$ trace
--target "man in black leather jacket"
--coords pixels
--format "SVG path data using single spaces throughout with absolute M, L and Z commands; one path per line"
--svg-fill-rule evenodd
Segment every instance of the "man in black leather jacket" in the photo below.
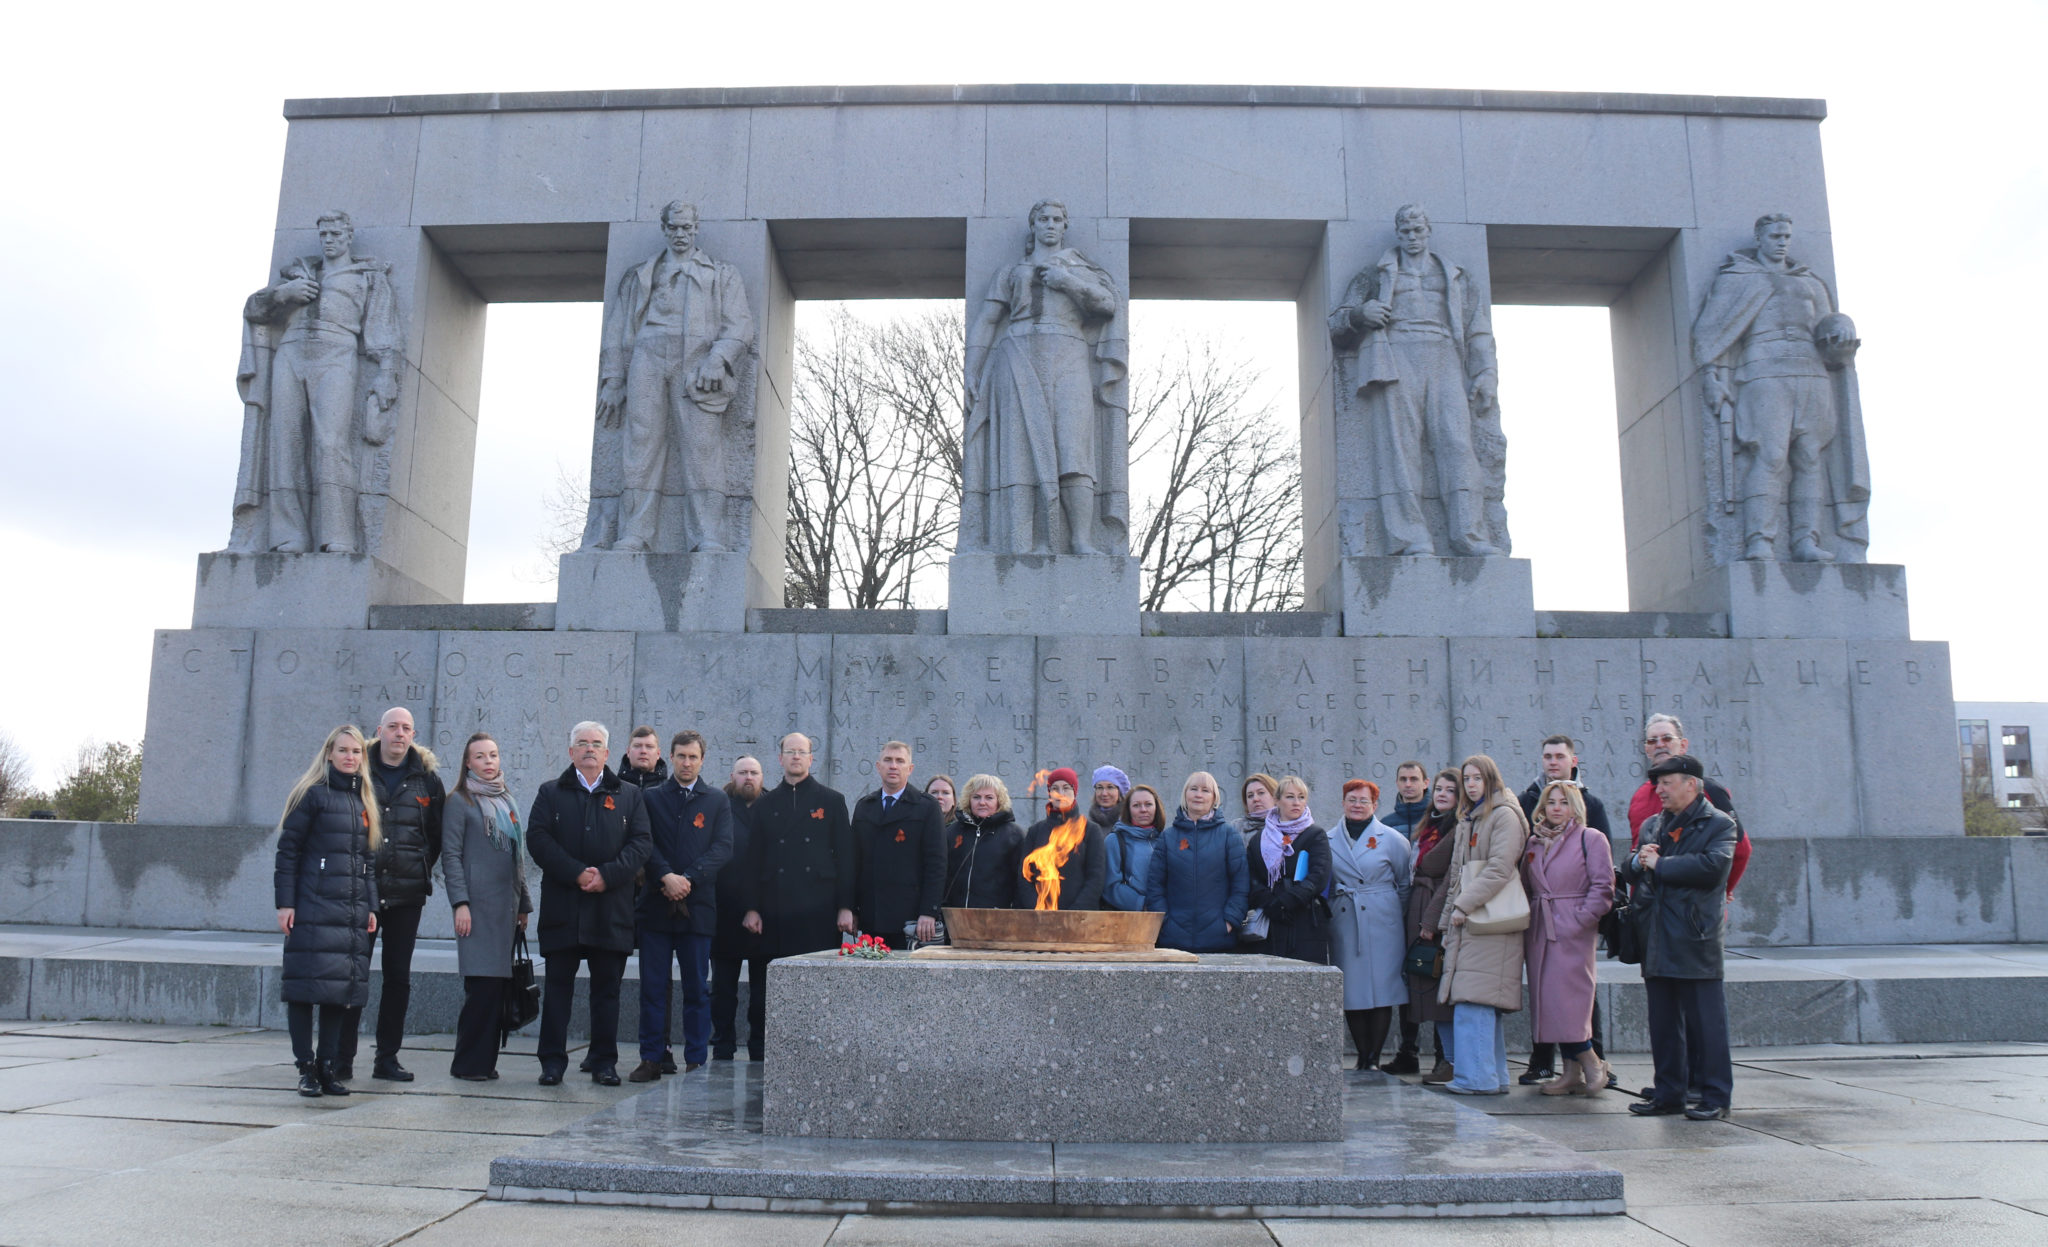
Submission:
M 431 873 L 442 851 L 445 790 L 433 753 L 415 743 L 415 720 L 405 707 L 392 707 L 382 714 L 365 768 L 379 804 L 382 838 L 375 858 L 379 899 L 378 930 L 372 939 L 381 942 L 381 984 L 372 1077 L 406 1083 L 415 1077 L 398 1062 L 409 1005 L 412 960 L 426 900 L 432 893 Z M 352 1077 L 362 1011 L 355 1009 L 344 1026 L 336 1062 L 336 1077 L 343 1082 Z
M 1663 812 L 1644 824 L 1640 848 L 1623 863 L 1622 874 L 1631 885 L 1644 945 L 1642 969 L 1655 1075 L 1651 1099 L 1628 1107 L 1639 1116 L 1683 1114 L 1691 1120 L 1725 1119 L 1732 1099 L 1732 1065 L 1723 975 L 1726 888 L 1738 837 L 1734 821 L 1705 798 L 1703 764 L 1683 753 L 1656 764 L 1648 771 L 1663 804 Z M 1700 1105 L 1685 1106 L 1688 1083 L 1700 1089 Z

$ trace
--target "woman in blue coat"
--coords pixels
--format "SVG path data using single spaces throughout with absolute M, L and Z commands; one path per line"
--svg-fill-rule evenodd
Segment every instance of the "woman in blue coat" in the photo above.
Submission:
M 1197 771 L 1185 782 L 1179 811 L 1147 863 L 1146 910 L 1166 914 L 1157 942 L 1159 946 L 1197 952 L 1232 952 L 1247 909 L 1249 871 L 1242 833 L 1219 814 L 1220 793 L 1213 775 Z
M 284 934 L 281 989 L 303 1096 L 348 1095 L 350 1090 L 334 1077 L 334 1064 L 349 1011 L 367 1006 L 372 932 L 376 931 L 377 894 L 375 856 L 381 837 L 378 801 L 365 798 L 366 741 L 356 726 L 343 725 L 333 730 L 290 794 L 280 823 L 273 878 L 278 925 Z M 318 1011 L 318 1042 L 314 1039 L 316 1006 Z
M 1353 778 L 1344 784 L 1344 820 L 1338 832 L 1330 837 L 1334 865 L 1332 959 L 1344 972 L 1344 1010 L 1360 1069 L 1375 1068 L 1392 1024 L 1394 1008 L 1408 1003 L 1407 984 L 1401 972 L 1407 947 L 1405 914 L 1414 863 L 1408 840 L 1376 818 L 1378 787 L 1371 781 Z
M 1143 912 L 1149 864 L 1167 825 L 1163 804 L 1156 790 L 1144 783 L 1131 786 L 1125 801 L 1126 814 L 1105 836 L 1107 879 L 1102 904 L 1105 909 Z

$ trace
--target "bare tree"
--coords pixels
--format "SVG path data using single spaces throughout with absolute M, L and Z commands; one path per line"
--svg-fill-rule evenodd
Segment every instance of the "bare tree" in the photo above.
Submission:
M 792 391 L 790 484 L 786 536 L 786 605 L 820 608 L 835 604 L 857 609 L 911 606 L 913 581 L 946 561 L 958 524 L 964 325 L 959 310 L 933 312 L 879 324 L 866 323 L 843 309 L 834 314 L 822 339 L 799 338 Z
M 1215 339 L 1194 339 L 1173 344 L 1150 370 L 1134 363 L 1132 372 L 1131 453 L 1134 490 L 1145 496 L 1138 508 L 1132 541 L 1144 572 L 1143 609 L 1156 611 L 1175 606 L 1221 611 L 1296 610 L 1302 601 L 1301 504 L 1298 444 L 1289 437 L 1270 401 L 1257 399 L 1263 375 L 1247 361 L 1230 358 Z M 1153 474 L 1164 475 L 1155 492 L 1138 486 Z
M 0 814 L 8 811 L 18 802 L 33 792 L 33 767 L 27 752 L 8 734 L 0 731 Z

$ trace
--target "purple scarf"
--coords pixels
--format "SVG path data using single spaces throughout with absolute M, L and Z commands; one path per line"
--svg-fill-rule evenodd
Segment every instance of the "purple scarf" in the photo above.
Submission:
M 1279 876 L 1284 858 L 1286 842 L 1313 824 L 1312 814 L 1305 805 L 1302 817 L 1291 822 L 1282 821 L 1277 809 L 1268 812 L 1261 835 L 1261 850 L 1267 869 L 1269 884 L 1281 883 Z

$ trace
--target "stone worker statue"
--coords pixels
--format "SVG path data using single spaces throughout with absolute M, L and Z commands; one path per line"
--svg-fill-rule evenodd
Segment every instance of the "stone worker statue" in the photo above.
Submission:
M 997 272 L 966 343 L 967 409 L 959 551 L 1000 554 L 1128 554 L 1128 414 L 1120 392 L 1126 369 L 1122 342 L 1108 331 L 1122 304 L 1111 275 L 1064 242 L 1069 218 L 1064 203 L 1046 199 L 1032 206 L 1023 258 Z
M 1755 246 L 1730 253 L 1715 277 L 1692 333 L 1695 359 L 1700 368 L 1711 432 L 1720 452 L 1722 512 L 1740 511 L 1743 560 L 1865 561 L 1869 474 L 1853 360 L 1859 344 L 1852 321 L 1837 312 L 1833 293 L 1822 278 L 1791 257 L 1792 220 L 1781 213 L 1763 216 L 1755 224 Z
M 1497 556 L 1510 551 L 1504 504 L 1505 442 L 1499 423 L 1496 363 L 1488 303 L 1464 269 L 1430 249 L 1431 223 L 1422 206 L 1409 204 L 1396 211 L 1396 243 L 1378 262 L 1355 275 L 1328 321 L 1338 356 L 1341 401 L 1364 420 L 1370 479 L 1364 483 L 1380 514 L 1383 543 L 1347 532 L 1343 554 Z
M 347 213 L 337 210 L 320 215 L 316 223 L 322 254 L 295 259 L 281 269 L 278 282 L 251 295 L 245 303 L 242 352 L 237 376 L 245 417 L 230 550 L 241 552 L 357 552 L 361 445 L 382 446 L 392 435 L 403 348 L 402 333 L 387 263 L 352 254 L 353 226 Z M 358 402 L 359 359 L 366 355 L 376 367 L 366 397 Z
M 597 414 L 604 429 L 621 429 L 615 502 L 595 471 L 585 546 L 639 552 L 723 551 L 730 548 L 725 516 L 728 493 L 725 417 L 739 390 L 754 331 L 745 291 L 735 267 L 708 257 L 697 248 L 698 214 L 694 205 L 676 200 L 660 214 L 667 248 L 627 272 L 605 310 Z M 663 501 L 680 494 L 680 532 L 662 523 Z

